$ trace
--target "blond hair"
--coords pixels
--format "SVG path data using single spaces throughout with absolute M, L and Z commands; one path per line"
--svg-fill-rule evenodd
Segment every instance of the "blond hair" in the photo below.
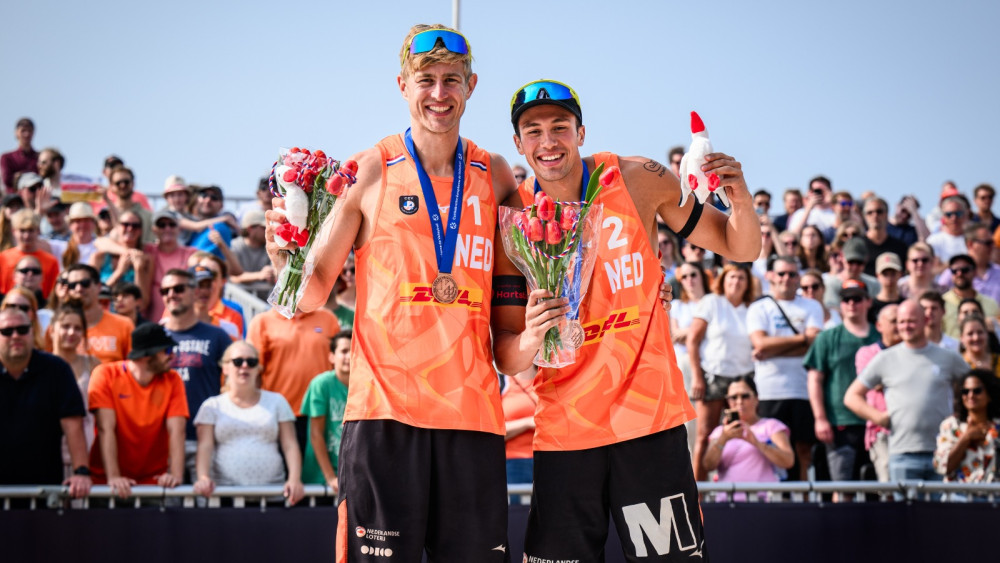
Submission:
M 406 79 L 411 72 L 418 71 L 429 66 L 440 63 L 447 64 L 464 63 L 466 80 L 470 78 L 472 74 L 471 64 L 472 60 L 471 46 L 467 44 L 469 53 L 465 54 L 454 53 L 448 50 L 442 45 L 437 45 L 429 52 L 410 55 L 409 51 L 411 42 L 414 36 L 421 32 L 434 29 L 439 29 L 451 31 L 458 33 L 457 31 L 442 24 L 418 24 L 411 27 L 404 41 L 399 54 L 401 69 L 401 76 Z

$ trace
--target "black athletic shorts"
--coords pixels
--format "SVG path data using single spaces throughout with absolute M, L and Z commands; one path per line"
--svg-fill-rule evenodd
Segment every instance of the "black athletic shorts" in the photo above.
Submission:
M 570 451 L 535 451 L 534 456 L 534 486 L 525 541 L 525 553 L 522 560 L 531 563 L 551 561 L 603 562 L 610 515 L 614 520 L 627 562 L 709 561 L 705 547 L 702 517 L 684 425 L 658 433 L 598 448 Z
M 430 563 L 509 562 L 504 437 L 483 432 L 418 428 L 390 420 L 366 420 L 345 422 L 342 436 L 339 471 L 338 526 L 336 544 L 338 562 L 419 562 L 425 549 Z

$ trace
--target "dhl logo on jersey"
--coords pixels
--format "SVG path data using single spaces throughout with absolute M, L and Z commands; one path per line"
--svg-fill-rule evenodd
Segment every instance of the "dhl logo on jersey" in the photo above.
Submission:
M 451 304 L 440 303 L 434 298 L 430 284 L 411 283 L 401 285 L 399 302 L 407 304 L 420 305 L 435 305 L 449 307 L 457 307 L 462 306 L 472 309 L 482 309 L 483 289 L 459 287 L 458 297 Z
M 635 306 L 612 312 L 608 317 L 594 321 L 584 325 L 585 335 L 584 345 L 590 344 L 600 341 L 607 332 L 616 332 L 629 330 L 640 323 L 639 314 L 639 308 Z

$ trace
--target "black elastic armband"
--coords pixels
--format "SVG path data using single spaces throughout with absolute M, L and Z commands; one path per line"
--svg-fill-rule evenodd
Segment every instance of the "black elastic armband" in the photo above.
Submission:
M 495 276 L 493 279 L 493 293 L 491 301 L 491 306 L 515 306 L 526 307 L 528 295 L 525 277 L 520 276 L 510 275 L 508 276 Z
M 692 233 L 698 222 L 702 214 L 704 205 L 695 198 L 694 201 L 694 206 L 690 215 L 687 221 L 680 231 L 676 233 L 678 237 L 685 239 Z

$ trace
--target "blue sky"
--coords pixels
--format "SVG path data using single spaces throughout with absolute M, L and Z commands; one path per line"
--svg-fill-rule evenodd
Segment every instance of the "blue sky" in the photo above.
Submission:
M 982 182 L 998 185 L 996 132 L 1000 129 L 1000 35 L 993 29 L 1000 18 L 1000 2 L 850 1 L 836 2 L 524 1 L 463 1 L 460 26 L 471 42 L 479 83 L 462 122 L 462 135 L 518 164 L 509 118 L 510 95 L 523 83 L 543 77 L 569 82 L 582 98 L 587 150 L 644 155 L 664 161 L 669 146 L 689 143 L 688 113 L 696 109 L 704 119 L 717 149 L 741 159 L 750 188 L 767 187 L 775 194 L 821 173 L 831 177 L 835 189 L 874 190 L 895 203 L 903 193 L 916 193 L 927 210 L 945 179 L 954 179 L 964 192 Z M 451 22 L 451 0 L 338 2 L 77 2 L 4 2 L 0 11 L 5 30 L 0 36 L 0 133 L 0 150 L 13 149 L 13 125 L 20 116 L 31 116 L 37 124 L 35 147 L 56 146 L 67 156 L 67 172 L 98 174 L 104 156 L 116 152 L 135 170 L 140 191 L 159 193 L 168 174 L 179 174 L 194 183 L 218 183 L 230 194 L 251 194 L 281 146 L 310 146 L 342 159 L 408 126 L 408 111 L 395 85 L 401 41 L 413 23 Z

